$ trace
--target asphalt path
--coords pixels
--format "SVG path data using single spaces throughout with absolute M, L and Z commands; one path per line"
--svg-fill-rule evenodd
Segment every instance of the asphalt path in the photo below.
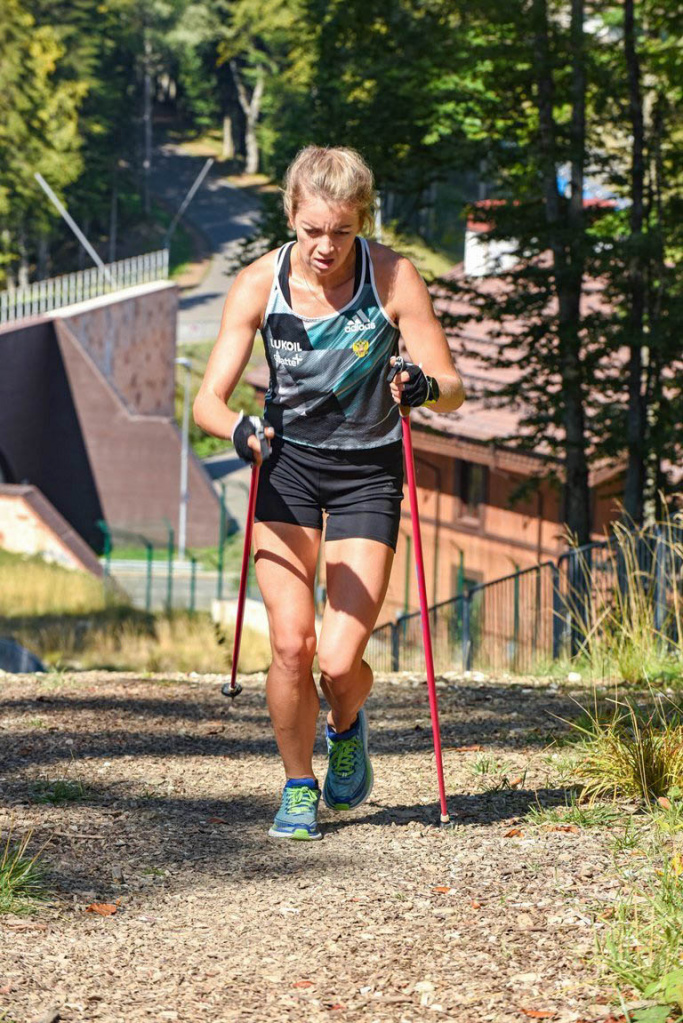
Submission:
M 216 339 L 225 297 L 235 273 L 235 257 L 243 240 L 254 232 L 258 223 L 259 205 L 250 193 L 231 184 L 214 165 L 191 202 L 183 218 L 197 228 L 206 238 L 212 253 L 208 271 L 198 286 L 182 291 L 178 323 L 178 341 L 182 344 Z M 174 143 L 165 143 L 156 150 L 152 178 L 152 189 L 171 210 L 177 210 L 204 165 L 206 157 L 189 155 Z

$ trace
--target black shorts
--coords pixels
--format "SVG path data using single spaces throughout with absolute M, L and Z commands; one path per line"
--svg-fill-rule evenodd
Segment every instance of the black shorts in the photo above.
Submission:
M 284 522 L 322 530 L 323 511 L 327 511 L 326 540 L 365 538 L 376 540 L 396 549 L 403 492 L 403 457 L 401 441 L 363 450 L 332 450 L 304 446 L 275 437 L 272 443 L 271 456 L 261 467 L 255 514 L 256 520 L 262 522 Z

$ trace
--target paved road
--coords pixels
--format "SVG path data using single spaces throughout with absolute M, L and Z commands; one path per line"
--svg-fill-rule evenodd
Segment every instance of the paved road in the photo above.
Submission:
M 213 166 L 187 210 L 184 218 L 196 226 L 209 241 L 213 254 L 209 271 L 198 287 L 182 292 L 178 326 L 178 339 L 180 343 L 215 339 L 227 290 L 234 273 L 234 260 L 240 241 L 252 233 L 258 222 L 259 207 L 251 194 L 232 185 Z M 172 209 L 177 209 L 205 162 L 205 157 L 186 155 L 175 144 L 166 143 L 157 150 L 152 178 L 153 191 Z

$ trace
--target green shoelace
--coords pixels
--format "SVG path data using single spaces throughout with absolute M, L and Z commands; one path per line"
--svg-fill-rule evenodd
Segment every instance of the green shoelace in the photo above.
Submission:
M 286 794 L 286 812 L 291 814 L 304 813 L 314 808 L 316 804 L 317 798 L 316 791 L 307 786 L 293 787 L 285 790 Z
M 356 769 L 357 763 L 357 756 L 363 752 L 363 744 L 361 739 L 357 736 L 347 739 L 333 742 L 330 757 L 330 765 L 333 772 L 341 778 L 347 778 L 351 776 Z

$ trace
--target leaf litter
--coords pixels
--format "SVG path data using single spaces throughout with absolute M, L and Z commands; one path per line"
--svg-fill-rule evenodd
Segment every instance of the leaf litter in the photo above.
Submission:
M 317 1023 L 331 1016 L 352 1023 L 414 1023 L 441 1018 L 472 1023 L 551 1019 L 558 1023 L 605 1021 L 604 993 L 588 960 L 593 947 L 594 903 L 614 899 L 608 832 L 556 825 L 551 829 L 518 827 L 521 818 L 541 797 L 559 806 L 565 796 L 548 772 L 537 737 L 547 732 L 550 718 L 571 717 L 571 698 L 531 680 L 441 677 L 440 707 L 452 830 L 439 829 L 435 774 L 429 729 L 414 730 L 416 720 L 429 720 L 423 681 L 412 675 L 379 676 L 367 704 L 376 784 L 370 801 L 345 817 L 321 810 L 322 843 L 269 843 L 266 837 L 284 782 L 265 708 L 263 675 L 241 679 L 246 688 L 234 706 L 219 695 L 223 677 L 140 677 L 131 673 L 84 672 L 61 676 L 49 689 L 39 676 L 3 676 L 0 824 L 33 833 L 36 846 L 54 836 L 43 858 L 52 895 L 29 939 L 11 916 L 0 917 L 0 1013 L 18 1022 L 39 1017 L 56 1004 L 61 1021 L 121 1023 L 167 1019 L 224 1023 Z M 58 806 L 30 801 L 31 788 L 44 771 L 82 786 L 83 797 Z M 481 750 L 510 767 L 511 787 L 480 787 L 467 753 Z M 319 779 L 325 776 L 324 743 L 319 733 L 314 766 Z M 32 729 L 37 704 L 49 727 Z

